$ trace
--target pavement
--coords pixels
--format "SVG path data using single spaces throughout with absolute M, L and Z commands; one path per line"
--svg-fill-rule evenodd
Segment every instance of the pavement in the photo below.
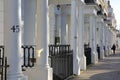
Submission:
M 66 80 L 120 80 L 120 49 L 117 50 L 115 55 L 113 54 L 109 55 L 109 56 L 104 58 L 103 60 L 99 60 L 99 62 L 97 64 L 93 65 L 91 65 L 87 66 L 87 70 L 83 71 L 80 72 L 82 73 L 78 76 L 73 76 Z

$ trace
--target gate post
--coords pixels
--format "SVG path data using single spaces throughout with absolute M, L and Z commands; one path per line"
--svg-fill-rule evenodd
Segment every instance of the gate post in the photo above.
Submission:
M 5 54 L 8 58 L 8 65 L 10 65 L 8 69 L 8 75 L 7 73 L 8 80 L 27 80 L 27 77 L 23 75 L 21 67 L 21 59 L 20 61 L 21 53 L 21 0 L 4 0 L 4 40 L 5 50 Z

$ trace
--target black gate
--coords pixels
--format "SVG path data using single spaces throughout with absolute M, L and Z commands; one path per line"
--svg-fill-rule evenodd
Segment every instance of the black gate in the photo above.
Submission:
M 4 57 L 4 46 L 0 46 L 0 76 L 1 80 L 7 80 L 7 67 L 9 67 L 7 64 L 7 57 Z
M 86 57 L 86 63 L 87 65 L 91 64 L 91 49 L 88 45 L 84 45 L 84 53 Z
M 73 75 L 73 52 L 74 51 L 70 50 L 70 45 L 49 45 L 49 56 L 51 59 L 51 66 L 53 69 L 53 76 L 54 80 L 62 80 L 66 78 L 71 75 Z
M 23 63 L 22 67 L 34 67 L 36 61 L 35 54 L 35 45 L 24 45 L 23 47 L 22 45 L 23 53 Z

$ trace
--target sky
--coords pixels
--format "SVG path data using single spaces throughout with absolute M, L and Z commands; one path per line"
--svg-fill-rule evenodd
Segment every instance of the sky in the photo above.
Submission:
M 113 11 L 115 15 L 115 17 L 117 21 L 117 29 L 120 29 L 120 0 L 110 0 L 111 7 L 113 8 Z

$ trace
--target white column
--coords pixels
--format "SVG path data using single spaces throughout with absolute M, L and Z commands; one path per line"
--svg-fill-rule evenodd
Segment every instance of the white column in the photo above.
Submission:
M 72 0 L 71 3 L 71 27 L 70 36 L 71 34 L 70 39 L 71 37 L 70 41 L 71 47 L 73 50 L 73 74 L 79 75 L 80 73 L 80 64 L 78 54 L 78 22 L 77 17 L 78 19 L 77 10 L 78 10 L 77 6 L 78 8 L 77 4 L 77 0 Z
M 109 48 L 110 42 L 109 44 L 110 40 L 107 40 L 107 44 L 108 54 L 110 54 Z M 107 34 L 107 38 L 110 39 L 110 35 L 109 28 L 108 26 Z
M 95 37 L 95 16 L 94 15 L 90 15 L 90 39 L 91 53 L 91 62 L 94 64 L 98 62 L 98 57 L 96 56 L 97 54 L 96 50 Z
M 60 38 L 60 42 L 58 43 L 57 41 L 58 44 L 61 43 L 61 9 L 59 9 L 58 11 L 57 9 L 56 20 L 56 29 L 55 33 L 56 31 L 55 37 L 59 37 Z
M 86 70 L 86 58 L 84 54 L 84 5 L 80 0 L 79 5 L 79 24 L 78 31 L 79 29 L 78 34 L 79 47 L 78 51 L 79 53 L 80 63 L 80 67 L 82 70 Z
M 106 48 L 108 56 L 109 54 L 109 39 L 108 41 L 109 37 L 109 28 L 107 26 L 107 32 L 106 37 L 107 35 L 106 39 L 107 37 L 106 41 L 107 39 L 107 45 Z
M 105 28 L 107 25 L 104 21 L 103 32 L 103 55 L 104 53 L 103 58 L 105 57 L 105 49 L 104 51 L 105 45 Z
M 5 53 L 6 57 L 7 55 L 8 61 L 8 65 L 10 65 L 8 69 L 8 75 L 7 73 L 8 80 L 27 80 L 27 77 L 24 76 L 21 70 L 21 59 L 20 61 L 21 53 L 21 0 L 4 0 L 4 37 Z
M 85 34 L 84 39 L 84 44 L 87 44 L 88 42 L 88 28 L 85 22 L 84 27 L 84 36 Z
M 105 55 L 108 56 L 108 51 L 107 46 L 108 46 L 107 42 L 108 38 L 108 34 L 107 31 L 108 33 L 107 27 L 106 25 L 105 30 L 105 35 L 104 33 L 105 37 Z
M 39 74 L 39 79 L 42 80 L 52 80 L 52 73 L 53 75 L 52 71 L 52 67 L 51 69 L 48 63 L 48 57 L 49 53 L 48 49 L 49 41 L 49 25 L 48 21 L 49 23 L 48 19 L 49 21 L 48 16 L 48 11 L 49 13 L 48 8 L 48 0 L 37 0 L 37 54 L 39 54 L 38 58 L 37 56 L 37 62 L 38 60 L 37 65 L 39 66 L 36 66 L 40 68 L 38 68 Z
M 36 20 L 35 21 L 36 17 L 36 0 L 24 0 L 24 45 L 35 45 L 35 31 L 36 33 L 35 29 L 36 25 L 35 26 Z
M 67 18 L 68 30 L 67 35 L 68 33 L 68 39 L 67 43 L 70 44 L 71 38 L 71 33 L 70 35 L 71 31 L 71 26 L 72 28 L 71 23 L 71 16 L 68 16 Z
M 97 20 L 96 25 L 96 46 L 98 43 L 99 48 L 100 46 L 100 23 L 102 20 L 101 16 L 97 16 L 96 19 L 97 19 L 96 22 Z
M 84 39 L 84 44 L 90 44 L 90 30 L 89 21 L 88 23 L 89 19 L 88 15 L 84 15 L 84 22 L 85 20 L 84 25 L 84 36 L 85 34 Z
M 55 26 L 56 28 L 55 23 L 55 6 L 56 5 L 52 4 L 50 5 L 49 6 L 49 16 L 50 22 L 49 20 L 50 28 L 50 36 L 49 34 L 50 38 L 50 44 L 54 44 L 55 42 Z
M 4 12 L 3 5 L 4 0 L 0 0 L 0 45 L 4 45 L 3 42 L 4 44 L 4 39 L 3 38 L 4 34 L 3 31 L 4 33 L 3 28 L 3 19 L 4 21 L 3 17 L 4 13 L 3 10 Z
M 109 42 L 110 40 L 108 40 L 109 38 L 110 39 L 109 34 L 109 28 L 107 28 L 107 50 L 107 51 L 109 55 L 109 44 L 110 46 Z
M 102 22 L 100 24 L 100 59 L 103 59 L 104 57 L 104 50 L 103 45 L 104 47 L 103 42 L 103 38 L 104 32 L 103 34 L 104 30 L 103 32 L 104 29 L 103 28 L 104 26 Z
M 110 40 L 108 42 L 109 47 L 108 45 L 109 54 L 111 54 L 111 50 L 110 47 L 112 46 L 111 43 L 112 45 L 111 38 L 112 37 L 110 28 L 109 26 L 109 33 L 108 31 L 109 36 L 108 34 Z
M 67 15 L 65 14 L 66 13 L 62 14 L 62 18 L 61 22 L 62 20 L 61 31 L 61 44 L 66 44 L 67 42 L 67 33 L 66 20 Z

